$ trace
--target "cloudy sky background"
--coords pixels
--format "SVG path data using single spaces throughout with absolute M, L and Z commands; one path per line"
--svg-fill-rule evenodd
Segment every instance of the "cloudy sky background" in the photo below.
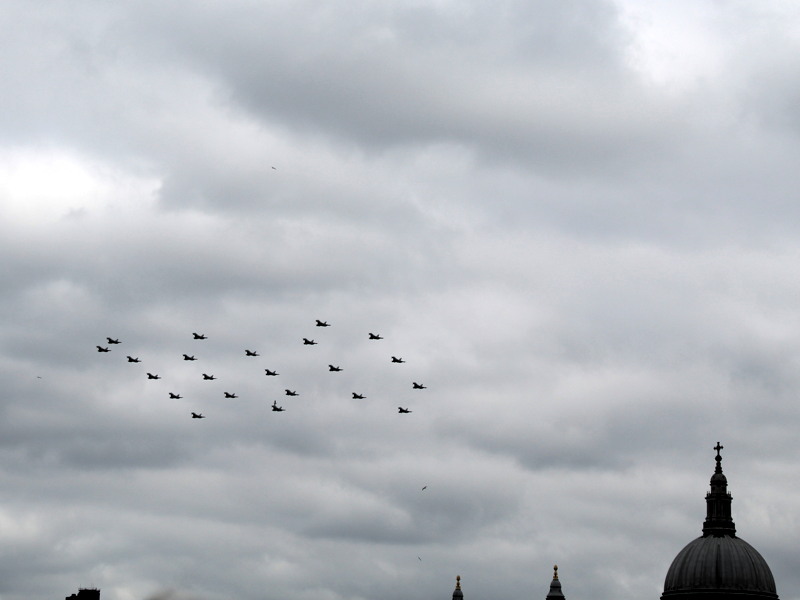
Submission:
M 556 562 L 568 599 L 658 598 L 670 561 L 701 529 L 716 440 L 722 441 L 738 533 L 762 553 L 773 569 L 781 599 L 800 598 L 800 572 L 795 541 L 800 535 L 800 276 L 800 8 L 793 2 L 642 1 L 358 2 L 29 2 L 9 0 L 0 9 L 0 275 L 0 599 L 62 598 L 82 586 L 99 586 L 104 600 L 345 600 L 449 598 L 459 573 L 467 599 L 544 598 Z M 101 355 L 106 335 L 123 341 Z

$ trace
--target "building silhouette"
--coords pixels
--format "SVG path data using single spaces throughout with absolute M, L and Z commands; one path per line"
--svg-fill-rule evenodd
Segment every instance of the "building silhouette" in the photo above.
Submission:
M 736 529 L 731 513 L 732 496 L 727 490 L 727 479 L 722 471 L 720 450 L 724 447 L 718 442 L 716 446 L 716 466 L 710 480 L 710 490 L 706 496 L 706 516 L 702 529 L 702 535 L 690 542 L 676 555 L 667 572 L 661 600 L 779 600 L 773 576 L 768 564 L 757 550 L 736 535 Z M 556 564 L 546 600 L 565 600 Z M 464 600 L 459 575 L 452 600 Z
M 724 447 L 717 442 L 716 467 L 710 481 L 710 491 L 706 496 L 706 516 L 702 530 L 702 535 L 689 543 L 678 553 L 669 568 L 665 580 L 662 600 L 778 600 L 773 576 L 768 564 L 757 550 L 736 535 L 736 529 L 731 514 L 732 495 L 727 491 L 727 479 L 722 471 L 720 450 Z
M 66 600 L 100 600 L 100 590 L 95 588 L 80 588 L 77 594 L 72 594 L 64 599 Z

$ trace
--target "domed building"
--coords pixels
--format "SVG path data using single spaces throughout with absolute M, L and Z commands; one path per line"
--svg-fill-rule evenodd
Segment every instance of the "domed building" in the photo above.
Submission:
M 716 466 L 710 481 L 710 491 L 706 496 L 707 513 L 702 530 L 702 535 L 689 543 L 680 551 L 670 565 L 665 580 L 661 600 L 779 600 L 772 572 L 761 554 L 747 542 L 737 536 L 734 522 L 731 515 L 732 496 L 727 490 L 727 478 L 722 472 L 720 452 L 724 447 L 718 442 L 716 446 Z M 565 600 L 558 574 L 558 567 L 554 566 L 553 578 L 545 600 Z M 464 600 L 459 575 L 453 595 L 453 600 Z
M 732 496 L 727 490 L 727 480 L 722 471 L 720 451 L 724 448 L 717 442 L 716 467 L 710 481 L 710 491 L 706 496 L 707 513 L 702 530 L 702 536 L 690 542 L 676 556 L 668 570 L 661 600 L 778 600 L 774 579 L 769 566 L 759 552 L 744 540 L 736 536 L 735 525 L 731 515 Z

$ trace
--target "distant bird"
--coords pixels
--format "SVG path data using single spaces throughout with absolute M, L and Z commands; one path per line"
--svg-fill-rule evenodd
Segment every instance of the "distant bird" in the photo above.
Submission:
M 369 335 L 369 339 L 372 340 L 381 340 L 384 338 L 378 334 L 375 334 L 370 332 Z
M 254 357 L 258 357 L 259 355 L 260 354 L 256 351 L 252 351 L 248 349 L 246 349 L 245 352 L 246 352 L 246 356 Z
M 271 169 L 276 170 L 277 170 L 275 166 L 272 166 Z
M 207 339 L 207 336 L 203 334 L 193 333 L 193 339 L 198 340 L 203 340 Z
M 191 414 L 193 419 L 201 419 L 206 418 L 205 416 L 200 413 L 198 413 L 192 412 Z
M 296 391 L 288 390 L 290 389 L 285 389 L 285 392 L 287 396 L 298 396 L 298 394 Z
M 391 362 L 394 363 L 402 363 L 406 362 L 401 358 L 397 358 L 399 357 L 392 356 L 391 358 Z
M 107 347 L 103 347 L 99 345 L 96 346 L 98 352 L 108 352 L 111 350 Z
M 224 392 L 224 397 L 227 398 L 238 398 L 238 396 L 234 393 Z
M 272 371 L 268 369 L 265 369 L 265 375 L 268 376 L 277 376 L 280 374 L 275 371 Z
M 272 406 L 272 410 L 277 412 L 281 412 L 284 411 L 284 408 L 277 405 L 277 401 L 274 401 Z
M 329 371 L 332 372 L 338 372 L 342 371 L 342 368 L 337 366 L 331 365 L 329 363 Z
M 422 491 L 426 490 L 428 486 L 426 485 L 421 488 Z
M 303 338 L 303 341 L 304 345 L 314 345 L 318 344 L 313 340 L 310 340 L 306 338 Z
M 202 376 L 204 380 L 214 380 L 217 378 L 213 375 L 210 375 L 203 373 Z
M 399 414 L 400 413 L 411 413 L 412 411 L 410 409 L 401 407 L 398 407 Z
M 107 337 L 107 343 L 110 344 L 118 344 L 122 343 L 118 340 L 120 339 L 113 339 L 109 337 Z
M 162 378 L 158 375 L 147 372 L 147 378 L 151 380 L 157 380 Z
M 126 356 L 127 360 L 130 363 L 139 363 L 141 362 L 139 358 L 134 358 L 130 356 Z
M 194 355 L 190 356 L 186 354 L 183 354 L 183 360 L 188 361 L 193 361 L 197 360 Z
M 319 327 L 327 327 L 331 326 L 326 322 L 318 319 L 316 321 L 316 326 Z
M 365 396 L 362 395 L 354 392 L 352 394 L 352 399 L 365 399 Z
M 426 386 L 422 384 L 420 384 L 416 382 L 412 382 L 413 384 L 413 389 L 426 389 Z
M 169 395 L 170 399 L 180 399 L 183 397 L 179 394 L 177 394 L 170 392 Z
M 421 557 L 418 556 L 419 561 L 422 561 Z

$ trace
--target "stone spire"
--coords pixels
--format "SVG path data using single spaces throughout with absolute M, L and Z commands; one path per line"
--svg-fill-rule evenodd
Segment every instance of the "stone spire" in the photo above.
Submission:
M 554 569 L 553 579 L 550 585 L 550 589 L 548 595 L 546 596 L 546 600 L 558 600 L 565 599 L 563 592 L 562 594 L 561 584 L 558 577 L 558 566 L 554 565 L 553 569 Z
M 456 580 L 456 586 L 452 596 L 454 600 L 462 600 L 463 598 L 463 593 L 461 589 L 460 580 L 460 575 L 457 575 Z
M 722 459 L 720 452 L 724 447 L 718 442 L 714 449 L 717 453 L 715 458 L 716 462 L 716 468 L 710 480 L 710 492 L 706 494 L 707 514 L 702 531 L 704 537 L 712 536 L 716 537 L 729 536 L 735 537 L 735 525 L 731 515 L 731 509 L 732 499 L 731 495 L 727 490 L 727 480 L 722 471 L 721 463 Z

